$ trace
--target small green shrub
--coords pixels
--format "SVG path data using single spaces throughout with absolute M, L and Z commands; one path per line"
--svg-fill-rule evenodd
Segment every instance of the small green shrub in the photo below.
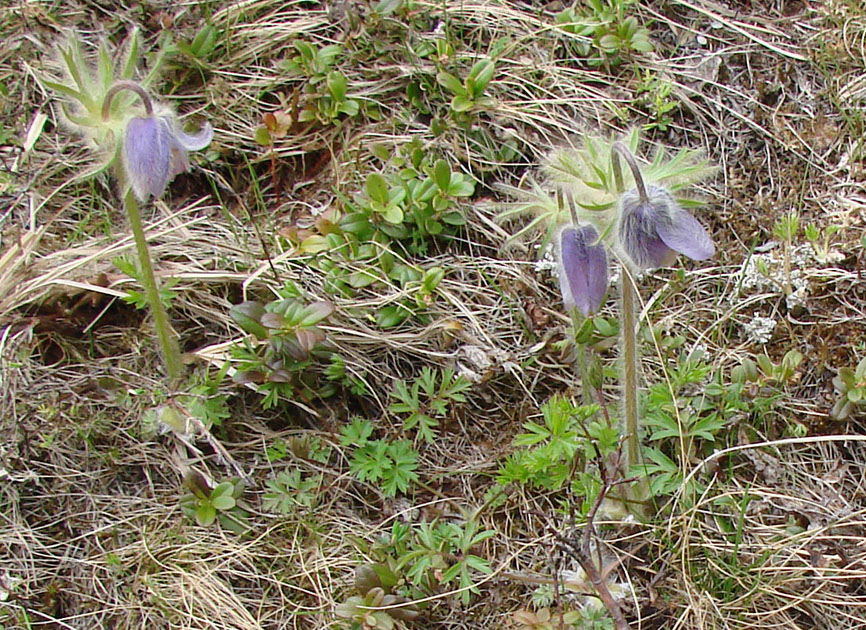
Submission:
M 635 17 L 627 15 L 628 9 L 635 4 L 635 0 L 586 0 L 585 5 L 579 9 L 576 5 L 565 9 L 556 16 L 556 24 L 565 32 L 579 36 L 580 40 L 569 40 L 570 47 L 577 56 L 586 59 L 587 65 L 596 66 L 604 64 L 616 67 L 630 58 L 633 53 L 651 52 L 654 48 L 650 40 L 649 31 L 637 21 Z

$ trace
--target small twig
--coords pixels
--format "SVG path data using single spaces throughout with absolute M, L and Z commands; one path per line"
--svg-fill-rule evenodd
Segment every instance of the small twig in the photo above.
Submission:
M 613 597 L 607 585 L 607 570 L 604 576 L 600 573 L 599 568 L 593 560 L 591 552 L 591 545 L 592 537 L 595 533 L 594 520 L 605 498 L 613 487 L 631 481 L 626 479 L 618 480 L 610 477 L 599 452 L 597 459 L 599 472 L 602 481 L 602 485 L 587 515 L 585 528 L 579 544 L 555 532 L 555 535 L 563 549 L 574 557 L 583 569 L 589 581 L 613 619 L 617 630 L 629 630 L 629 626 L 619 604 Z M 623 442 L 621 439 L 617 451 L 617 457 L 621 457 Z
M 554 564 L 553 577 L 554 600 L 559 619 L 559 630 L 564 630 L 564 617 L 561 600 L 559 578 L 559 572 Z
M 618 603 L 613 597 L 606 583 L 592 559 L 589 550 L 585 548 L 585 544 L 578 545 L 560 536 L 561 546 L 576 559 L 583 569 L 599 597 L 613 619 L 617 630 L 629 630 L 629 626 Z

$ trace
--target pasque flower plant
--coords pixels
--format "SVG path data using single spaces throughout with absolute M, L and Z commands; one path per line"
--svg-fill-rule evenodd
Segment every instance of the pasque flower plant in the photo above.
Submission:
M 572 176 L 575 185 L 566 187 L 572 221 L 556 233 L 557 267 L 564 304 L 572 312 L 576 333 L 581 323 L 577 311 L 587 318 L 598 311 L 606 296 L 608 280 L 607 246 L 616 251 L 622 262 L 620 315 L 622 346 L 623 423 L 626 439 L 624 470 L 632 469 L 640 462 L 638 397 L 639 391 L 639 358 L 637 346 L 637 301 L 636 274 L 647 269 L 673 264 L 679 253 L 699 261 L 711 257 L 715 250 L 712 240 L 702 225 L 677 202 L 672 192 L 659 183 L 647 184 L 631 149 L 621 142 L 611 144 L 606 152 L 589 139 L 585 155 L 565 152 L 555 155 L 550 161 L 561 186 Z M 578 361 L 586 403 L 588 386 L 585 353 L 578 340 Z M 575 206 L 579 206 L 592 216 L 592 222 L 602 226 L 601 232 L 588 222 L 581 225 Z M 620 159 L 627 163 L 634 183 L 633 188 L 626 190 Z M 630 496 L 635 500 L 646 499 L 646 484 L 640 484 Z M 680 161 L 685 172 L 698 172 L 685 161 L 686 153 L 670 162 Z M 657 159 L 650 165 L 662 173 L 668 167 Z M 599 190 L 606 192 L 609 198 L 592 197 Z M 554 217 L 562 214 L 562 195 L 558 195 L 560 207 Z M 632 147 L 637 145 L 637 137 L 632 135 Z M 609 164 L 599 163 L 609 158 Z
M 182 369 L 179 347 L 161 300 L 137 203 L 163 195 L 171 179 L 189 168 L 188 152 L 205 148 L 212 141 L 213 129 L 207 122 L 197 134 L 184 132 L 174 110 L 166 105 L 154 103 L 147 88 L 154 76 L 161 58 L 142 81 L 133 81 L 139 54 L 138 34 L 134 31 L 129 37 L 125 53 L 117 56 L 116 64 L 105 45 L 100 47 L 95 65 L 87 63 L 74 33 L 58 51 L 63 76 L 59 81 L 44 79 L 43 84 L 63 98 L 59 110 L 64 123 L 99 153 L 102 161 L 83 175 L 92 175 L 107 170 L 113 171 L 121 186 L 121 193 L 133 233 L 139 259 L 143 284 L 165 360 L 167 375 L 172 382 L 178 379 Z

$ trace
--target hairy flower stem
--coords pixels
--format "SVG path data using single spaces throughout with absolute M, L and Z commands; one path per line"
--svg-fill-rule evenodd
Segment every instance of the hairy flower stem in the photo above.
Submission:
M 638 324 L 636 316 L 637 310 L 637 291 L 634 278 L 627 266 L 623 265 L 621 276 L 621 328 L 623 355 L 622 359 L 623 379 L 623 409 L 626 443 L 624 469 L 626 476 L 640 461 L 639 412 L 638 398 L 639 392 L 639 357 L 637 343 Z M 648 203 L 649 199 L 646 187 L 636 159 L 623 143 L 616 142 L 612 148 L 612 162 L 619 195 L 625 192 L 619 159 L 620 155 L 624 158 L 632 173 L 641 202 Z M 631 498 L 638 500 L 644 499 L 647 493 L 646 482 L 642 482 Z
M 591 390 L 592 386 L 590 383 L 585 344 L 577 340 L 578 333 L 584 324 L 585 318 L 577 308 L 572 308 L 570 312 L 575 338 L 576 358 L 577 366 L 581 384 L 581 401 L 583 405 L 588 405 L 592 403 Z
M 138 95 L 145 109 L 145 113 L 149 117 L 153 116 L 153 104 L 147 91 L 140 85 L 132 81 L 122 80 L 114 83 L 106 93 L 103 101 L 102 116 L 104 120 L 108 120 L 110 116 L 112 102 L 115 95 L 119 92 L 125 90 L 132 91 Z
M 633 278 L 624 268 L 621 277 L 621 330 L 623 345 L 623 401 L 624 425 L 626 434 L 625 471 L 629 475 L 629 469 L 639 463 L 640 456 L 639 441 L 639 416 L 638 403 L 639 381 L 639 359 L 637 345 L 636 299 L 636 289 Z
M 166 312 L 161 300 L 141 219 L 138 203 L 131 189 L 126 192 L 124 199 L 125 207 L 132 229 L 138 255 L 141 273 L 141 280 L 144 286 L 146 298 L 150 307 L 162 352 L 169 381 L 172 386 L 179 380 L 182 372 L 182 364 L 179 346 L 176 336 L 170 326 Z
M 611 156 L 614 169 L 614 175 L 618 194 L 625 192 L 619 159 L 620 155 L 624 158 L 627 164 L 632 172 L 635 185 L 642 203 L 649 203 L 649 196 L 638 164 L 634 156 L 624 144 L 617 142 L 613 144 Z

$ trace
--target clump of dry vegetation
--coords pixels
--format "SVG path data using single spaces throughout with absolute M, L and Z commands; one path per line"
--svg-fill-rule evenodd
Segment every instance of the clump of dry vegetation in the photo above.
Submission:
M 866 96 L 866 11 L 855 1 L 578 0 L 575 4 L 492 1 L 254 2 L 135 4 L 108 11 L 98 3 L 32 3 L 1 9 L 0 262 L 0 628 L 514 627 L 519 628 L 862 628 L 866 617 L 866 531 L 863 331 L 863 101 Z M 624 138 L 641 131 L 640 158 L 701 154 L 716 170 L 688 193 L 717 247 L 713 259 L 647 272 L 641 280 L 640 325 L 644 477 L 651 498 L 631 511 L 598 495 L 620 496 L 618 413 L 618 306 L 610 299 L 583 330 L 565 314 L 545 249 L 562 214 L 552 150 L 583 151 L 587 138 Z M 120 49 L 136 29 L 143 43 L 142 75 L 162 54 L 162 70 L 150 85 L 195 128 L 209 120 L 215 138 L 161 199 L 142 206 L 151 253 L 185 365 L 181 385 L 168 384 L 117 183 L 104 174 L 80 177 L 92 163 L 86 147 L 63 128 L 56 96 L 45 84 L 59 41 L 77 36 L 85 53 Z M 574 363 L 582 347 L 595 357 L 601 407 L 591 405 Z

